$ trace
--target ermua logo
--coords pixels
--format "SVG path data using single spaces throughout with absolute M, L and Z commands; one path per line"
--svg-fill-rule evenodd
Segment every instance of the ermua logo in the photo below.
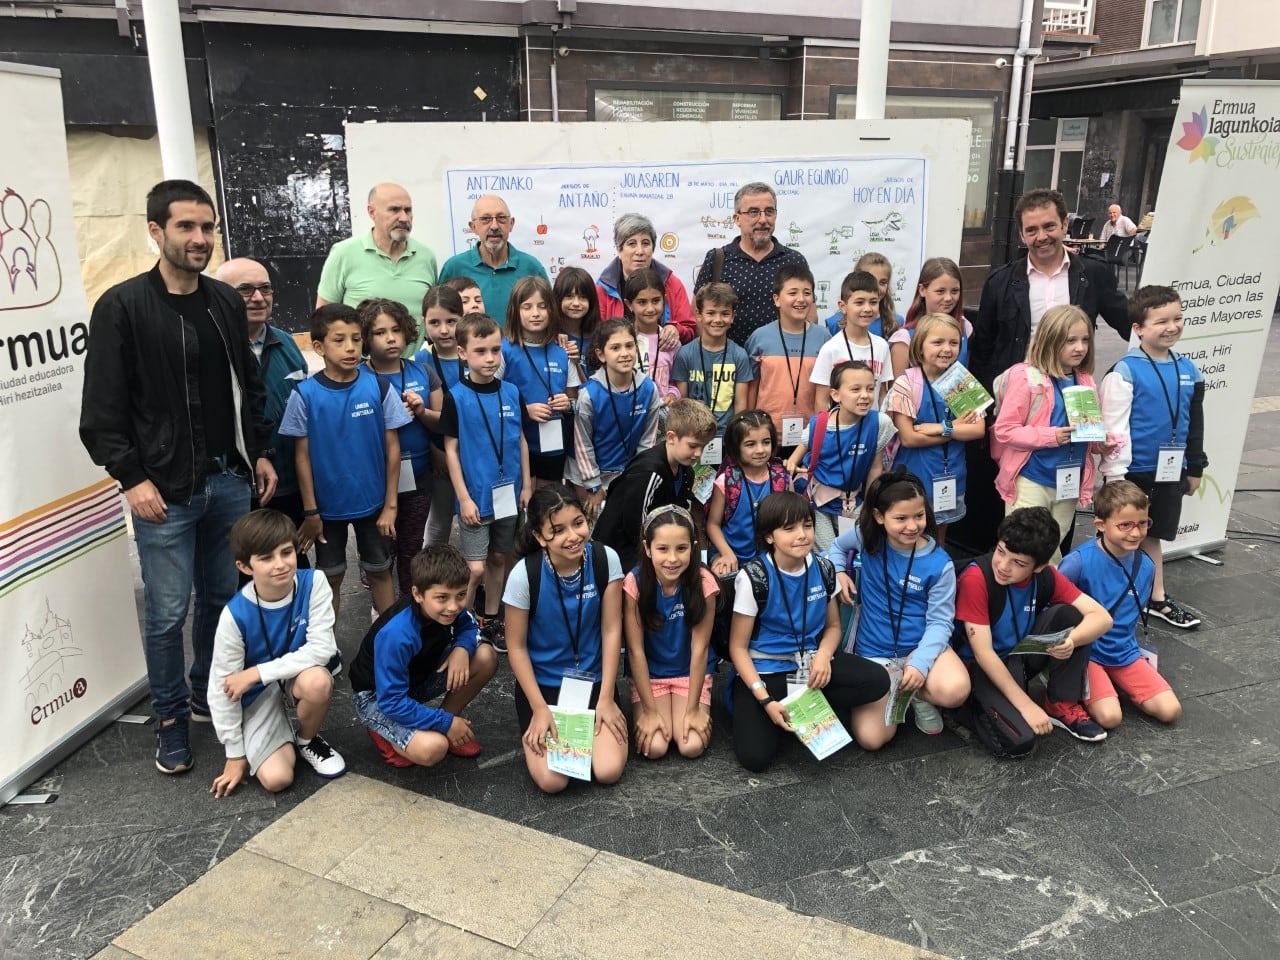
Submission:
M 1183 136 L 1176 142 L 1176 146 L 1189 152 L 1189 163 L 1198 160 L 1206 161 L 1216 153 L 1217 139 L 1207 135 L 1209 123 L 1207 108 L 1202 105 L 1201 109 L 1192 115 L 1191 120 L 1183 123 Z
M 70 687 L 46 703 L 32 707 L 30 715 L 30 720 L 33 726 L 37 726 L 43 721 L 74 701 L 83 697 L 87 691 L 87 681 L 83 678 L 77 678 Z

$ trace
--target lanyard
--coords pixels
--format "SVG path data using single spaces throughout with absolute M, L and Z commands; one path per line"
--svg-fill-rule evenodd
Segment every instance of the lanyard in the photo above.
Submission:
M 1127 592 L 1131 594 L 1137 607 L 1139 616 L 1143 626 L 1144 636 L 1148 636 L 1149 612 L 1142 602 L 1136 588 L 1136 583 L 1133 575 L 1120 559 L 1110 553 L 1103 541 L 1099 538 L 1099 545 L 1104 553 L 1119 567 L 1125 575 L 1127 583 Z M 1135 553 L 1134 567 L 1138 566 L 1142 559 Z M 1116 606 L 1123 600 L 1123 592 Z
M 569 635 L 575 662 L 575 671 L 580 670 L 579 647 L 579 637 L 581 632 L 586 580 L 586 558 L 589 545 L 584 545 L 584 553 L 579 569 L 579 580 L 577 595 L 576 625 L 571 627 L 566 603 L 563 579 L 555 568 L 548 554 L 546 561 L 556 581 L 556 593 L 565 627 Z
M 793 378 L 790 356 L 781 320 L 779 318 L 778 323 L 779 336 L 783 354 L 787 365 L 788 379 L 793 388 L 793 404 L 798 410 L 798 397 L 801 380 L 803 376 L 803 362 L 805 354 L 809 324 L 806 322 L 803 330 L 800 351 L 799 366 Z
M 609 398 L 609 405 L 618 431 L 619 439 L 628 461 L 635 456 L 639 440 L 637 436 L 635 444 L 629 444 L 631 433 L 634 429 L 634 422 L 636 411 L 636 396 L 638 392 L 634 372 L 632 374 L 630 409 L 628 429 L 624 431 L 622 424 L 622 418 L 617 409 L 614 391 L 607 370 L 604 378 Z M 632 447 L 629 451 L 628 446 Z
M 406 391 L 405 363 L 403 359 L 399 359 L 400 392 L 401 398 Z M 368 370 L 377 376 L 394 377 L 396 374 L 381 374 L 374 367 L 371 359 L 366 363 Z
M 443 386 L 447 389 L 450 385 L 445 373 L 441 360 L 437 353 L 434 350 L 429 352 L 436 368 Z M 463 376 L 463 365 L 460 358 L 454 358 L 454 362 L 457 366 L 457 380 L 461 380 Z
M 482 394 L 471 385 L 468 379 L 468 384 L 475 390 L 476 400 L 482 414 L 481 419 L 495 455 L 499 470 L 499 478 L 505 481 L 505 472 L 503 467 L 504 453 L 503 447 L 495 436 L 481 398 Z M 496 416 L 500 437 L 503 429 L 502 422 L 502 404 L 500 392 L 496 394 L 497 404 Z
M 540 384 L 544 386 L 547 392 L 548 402 L 554 394 L 549 361 L 549 345 L 543 345 L 543 364 L 540 368 L 535 362 L 526 344 L 521 343 L 521 348 Z M 543 375 L 544 371 L 546 375 L 544 380 Z
M 704 389 L 707 395 L 707 404 L 713 413 L 717 411 L 718 393 L 721 385 L 719 381 L 712 379 L 715 371 L 715 354 L 712 355 L 712 363 L 710 369 L 706 365 L 706 357 L 700 338 L 698 342 L 699 366 L 703 376 Z M 719 356 L 724 357 L 728 350 L 722 350 Z M 723 371 L 723 362 L 721 367 Z
M 1172 400 L 1159 366 L 1143 348 L 1142 353 L 1146 356 L 1159 383 L 1171 421 L 1171 441 L 1176 443 L 1180 404 L 1176 406 Z M 1180 374 L 1177 354 L 1171 354 L 1172 358 L 1175 384 L 1174 397 L 1178 397 L 1179 381 Z
M 254 584 L 255 605 L 263 634 L 264 643 L 272 660 L 278 659 L 289 651 L 291 638 L 290 631 L 294 618 L 294 608 L 297 597 L 297 584 L 296 575 L 291 588 L 289 610 L 289 616 L 286 623 L 284 648 L 278 652 L 272 647 L 270 635 L 262 608 L 262 601 Z
M 853 361 L 857 359 L 852 352 L 852 345 L 847 335 L 847 329 L 842 326 L 841 333 L 846 346 L 846 350 L 850 361 Z
M 776 568 L 775 564 L 771 557 L 766 556 L 765 569 L 773 567 L 778 578 L 779 588 L 782 594 L 783 605 L 786 612 L 791 631 L 796 640 L 798 654 L 802 657 L 805 652 L 805 643 L 807 638 L 808 600 L 810 573 L 814 564 L 806 557 L 806 563 L 800 604 L 801 608 L 801 623 L 799 632 L 797 632 L 794 618 L 792 614 L 790 600 L 786 592 L 786 585 L 782 578 L 782 572 Z
M 843 484 L 841 489 L 846 494 L 850 493 L 857 473 L 858 450 L 862 445 L 866 422 L 870 417 L 870 410 L 859 422 L 856 440 L 853 446 L 852 456 L 845 457 L 841 441 L 841 432 L 839 411 L 834 418 L 836 437 L 836 446 L 839 454 Z
M 650 366 L 656 367 L 654 360 L 650 353 L 648 338 L 650 334 L 637 333 L 637 340 L 638 344 L 637 355 L 637 365 L 640 373 L 648 375 Z M 645 338 L 643 352 L 639 348 L 639 342 L 641 337 Z M 657 340 L 655 340 L 653 350 L 658 351 Z
M 916 554 L 916 546 L 914 542 L 902 582 L 901 596 L 896 621 L 894 619 L 888 563 L 888 554 L 892 548 L 886 544 L 882 545 L 882 567 L 888 612 L 888 617 L 893 639 L 894 659 L 898 659 L 900 636 L 908 592 L 910 574 Z
M 1065 399 L 1062 387 L 1058 382 L 1058 378 L 1050 376 L 1049 378 L 1055 392 L 1057 401 L 1061 403 L 1063 408 L 1064 416 L 1066 416 L 1066 410 Z M 1068 453 L 1069 457 L 1065 462 L 1071 464 L 1080 462 L 1080 458 L 1076 454 L 1077 443 L 1073 442 L 1068 445 L 1070 449 Z M 1078 386 L 1078 379 L 1077 374 L 1073 371 L 1071 375 L 1072 386 Z M 1052 423 L 1052 410 L 1049 418 Z M 1070 424 L 1068 416 L 1068 426 Z
M 938 393 L 931 382 L 921 374 L 928 388 L 931 410 L 938 423 L 944 423 L 944 417 L 949 418 L 951 413 L 944 403 L 942 413 L 938 412 Z M 952 440 L 947 440 L 942 446 L 944 460 L 943 465 L 943 472 L 947 472 L 949 461 L 949 450 Z
M 756 524 L 756 519 L 758 504 L 771 492 L 772 482 L 771 478 L 768 474 L 765 480 L 759 484 L 759 491 L 762 495 L 757 500 L 754 495 L 757 491 L 757 486 L 743 474 L 742 480 L 746 486 L 746 491 L 748 503 L 751 512 L 753 537 Z
M 1020 641 L 1029 635 L 1034 623 L 1037 600 L 1038 583 L 1033 574 L 1031 586 L 1031 609 L 1028 613 L 1024 625 L 1020 627 L 1017 620 L 1017 615 L 1013 602 L 1013 590 L 1006 588 L 1006 604 L 1009 610 L 1012 625 L 1015 631 L 1016 643 Z

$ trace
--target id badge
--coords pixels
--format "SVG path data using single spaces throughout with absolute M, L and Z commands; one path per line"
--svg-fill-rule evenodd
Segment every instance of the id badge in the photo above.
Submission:
M 588 675 L 575 672 L 571 672 L 563 675 L 556 707 L 568 710 L 584 711 L 590 709 L 589 705 L 594 682 L 593 678 Z
M 805 418 L 801 416 L 785 416 L 782 421 L 782 436 L 780 440 L 780 447 L 793 447 L 805 441 Z
M 1155 475 L 1155 481 L 1160 483 L 1169 482 L 1176 482 L 1180 480 L 1185 450 L 1185 446 L 1169 444 L 1159 447 Z
M 807 652 L 799 656 L 796 670 L 786 675 L 788 698 L 804 691 L 808 686 L 810 675 L 810 667 L 813 656 L 812 652 Z
M 723 457 L 723 439 L 718 437 L 707 442 L 704 447 L 701 457 L 701 463 L 711 466 L 717 466 L 721 464 Z
M 492 487 L 493 520 L 500 520 L 517 516 L 517 503 L 514 484 L 510 482 L 499 482 Z
M 541 454 L 557 454 L 562 452 L 564 448 L 563 441 L 563 424 L 558 416 L 538 425 L 539 439 L 539 446 Z
M 841 518 L 856 521 L 859 511 L 856 493 L 846 493 L 842 495 L 841 512 Z
M 1159 657 L 1156 651 L 1140 646 L 1139 649 L 1140 655 L 1140 659 L 1144 660 L 1150 665 L 1153 670 L 1158 672 L 1158 663 Z
M 1074 501 L 1079 498 L 1081 465 L 1077 463 L 1072 463 L 1059 466 L 1056 471 L 1055 500 L 1060 501 Z
M 401 459 L 397 489 L 398 493 L 414 492 L 417 488 L 417 480 L 411 458 L 406 457 Z
M 955 510 L 957 506 L 957 477 L 953 474 L 943 474 L 934 479 L 932 487 L 932 503 L 934 511 L 938 512 Z
M 857 522 L 856 518 L 846 516 L 842 514 L 837 519 L 837 532 L 838 536 L 842 536 L 856 528 Z

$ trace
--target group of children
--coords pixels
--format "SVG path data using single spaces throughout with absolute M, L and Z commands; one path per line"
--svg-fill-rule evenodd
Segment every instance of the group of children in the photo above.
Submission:
M 1195 624 L 1163 591 L 1158 541 L 1175 535 L 1180 495 L 1192 491 L 1205 465 L 1199 371 L 1172 350 L 1182 327 L 1180 299 L 1171 288 L 1142 288 L 1131 303 L 1137 347 L 1101 382 L 1106 442 L 1073 444 L 1061 394 L 1067 385 L 1092 386 L 1092 323 L 1075 307 L 1049 309 L 1034 332 L 1027 360 L 1000 377 L 991 437 L 1008 510 L 994 551 L 960 572 L 943 548 L 946 525 L 964 516 L 965 443 L 985 436 L 989 421 L 977 413 L 955 418 L 933 383 L 968 351 L 958 267 L 944 258 L 928 261 L 905 319 L 892 310 L 889 262 L 873 254 L 843 281 L 836 333 L 809 322 L 814 280 L 805 268 L 783 268 L 774 286 L 779 320 L 754 332 L 744 349 L 726 338 L 737 298 L 726 284 L 712 283 L 696 292 L 697 337 L 673 351 L 661 344 L 662 278 L 640 270 L 622 284 L 627 316 L 601 322 L 592 278 L 577 268 L 517 282 L 500 327 L 463 278 L 429 292 L 423 315 L 428 345 L 415 357 L 402 356 L 417 336 L 413 318 L 388 300 L 319 308 L 311 334 L 326 367 L 292 394 L 280 430 L 294 437 L 306 520 L 295 534 L 267 510 L 240 521 L 271 531 L 239 535 L 236 560 L 252 579 L 222 618 L 236 646 L 216 654 L 209 696 L 227 753 L 243 749 L 213 787 L 224 794 L 249 772 L 271 790 L 288 783 L 280 742 L 288 725 L 253 721 L 246 692 L 277 678 L 298 701 L 298 744 L 317 742 L 334 620 L 316 615 L 317 596 L 336 604 L 351 524 L 378 615 L 350 669 L 355 708 L 387 763 L 428 765 L 481 750 L 462 712 L 497 670 L 495 647 L 506 650 L 516 682 L 515 707 L 528 773 L 544 792 L 564 790 L 569 778 L 547 763 L 562 695 L 595 710 L 591 775 L 606 784 L 622 776 L 632 735 L 642 756 L 700 755 L 711 743 L 711 680 L 721 658 L 731 664 L 725 690 L 736 756 L 751 771 L 768 767 L 792 722 L 782 699 L 796 683 L 822 691 L 858 744 L 874 751 L 894 737 L 888 700 L 909 692 L 916 726 L 936 735 L 949 709 L 997 756 L 1023 756 L 1055 726 L 1094 742 L 1121 722 L 1117 688 L 1156 719 L 1176 721 L 1180 704 L 1137 645 L 1136 626 L 1155 614 L 1178 627 Z M 1093 504 L 1098 537 L 1051 566 L 1093 490 L 1094 453 L 1107 480 Z M 296 569 L 296 553 L 315 544 L 322 581 Z M 614 695 L 622 674 L 631 678 L 632 730 Z M 1044 633 L 1057 641 L 1029 655 L 1014 647 Z M 1028 692 L 1039 674 L 1048 676 L 1043 697 Z M 461 551 L 446 544 L 455 514 Z

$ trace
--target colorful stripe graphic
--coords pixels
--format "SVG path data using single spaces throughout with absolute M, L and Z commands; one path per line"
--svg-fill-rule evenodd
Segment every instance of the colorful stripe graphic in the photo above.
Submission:
M 0 598 L 109 542 L 126 534 L 126 524 L 116 482 L 109 478 L 72 493 L 0 524 Z

